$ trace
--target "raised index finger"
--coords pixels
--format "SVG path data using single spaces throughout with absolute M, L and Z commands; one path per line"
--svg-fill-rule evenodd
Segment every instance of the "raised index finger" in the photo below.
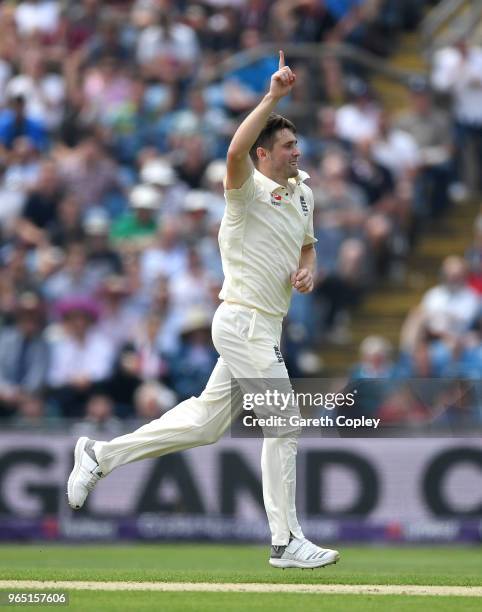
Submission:
M 285 62 L 284 53 L 282 50 L 279 50 L 279 69 L 283 68 L 285 66 Z

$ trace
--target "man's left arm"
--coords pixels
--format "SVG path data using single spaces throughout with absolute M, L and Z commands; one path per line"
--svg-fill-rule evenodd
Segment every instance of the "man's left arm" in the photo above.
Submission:
M 300 257 L 298 270 L 291 275 L 291 282 L 293 287 L 300 293 L 308 293 L 313 290 L 316 265 L 316 251 L 313 244 L 309 244 L 302 247 Z

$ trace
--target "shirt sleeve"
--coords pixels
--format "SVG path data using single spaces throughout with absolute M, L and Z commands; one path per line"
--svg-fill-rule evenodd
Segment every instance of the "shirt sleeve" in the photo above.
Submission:
M 313 193 L 309 189 L 309 195 L 310 209 L 309 220 L 307 226 L 303 243 L 302 247 L 312 244 L 314 245 L 318 240 L 314 236 L 314 225 L 313 220 L 314 202 Z
M 240 214 L 244 211 L 245 206 L 254 199 L 256 191 L 256 186 L 253 173 L 251 174 L 240 188 L 225 190 L 224 194 L 228 210 L 235 213 Z

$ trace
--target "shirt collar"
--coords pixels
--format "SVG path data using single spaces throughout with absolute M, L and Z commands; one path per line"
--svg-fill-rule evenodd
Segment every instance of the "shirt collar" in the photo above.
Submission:
M 255 169 L 254 172 L 254 176 L 269 190 L 267 191 L 273 192 L 279 189 L 284 189 L 284 187 L 260 172 L 259 170 Z M 299 185 L 310 177 L 308 173 L 299 169 L 298 175 L 288 181 L 293 181 L 298 185 Z

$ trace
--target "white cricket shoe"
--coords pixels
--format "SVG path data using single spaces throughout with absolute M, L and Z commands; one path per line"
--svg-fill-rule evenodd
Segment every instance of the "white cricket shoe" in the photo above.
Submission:
M 339 552 L 335 550 L 320 548 L 307 539 L 293 538 L 287 546 L 272 546 L 269 562 L 272 566 L 279 568 L 314 568 L 321 567 L 337 563 L 340 558 Z
M 94 441 L 90 440 L 86 437 L 80 437 L 77 442 L 75 447 L 74 456 L 75 461 L 73 469 L 69 477 L 67 492 L 69 505 L 74 509 L 80 509 L 83 505 L 90 491 L 92 491 L 99 480 L 103 475 L 97 462 L 93 450 Z

